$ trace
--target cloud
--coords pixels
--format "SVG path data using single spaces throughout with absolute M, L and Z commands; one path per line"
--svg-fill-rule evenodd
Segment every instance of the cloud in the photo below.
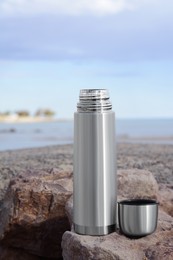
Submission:
M 173 21 L 170 15 L 163 15 L 163 13 L 153 16 L 153 12 L 151 13 L 142 10 L 137 12 L 124 12 L 119 15 L 98 17 L 92 16 L 73 16 L 41 15 L 32 17 L 13 17 L 0 19 L 0 30 L 1 34 L 0 41 L 0 59 L 23 60 L 82 60 L 100 60 L 123 61 L 150 60 L 166 59 L 173 60 L 173 54 L 172 50 L 173 40 Z
M 102 15 L 115 14 L 121 12 L 125 10 L 133 10 L 144 4 L 149 2 L 149 0 L 139 0 L 141 1 L 133 0 L 72 0 L 31 0 L 0 0 L 0 11 L 1 15 L 6 15 L 10 16 L 17 15 L 30 15 L 41 14 L 45 13 L 50 14 L 50 13 L 57 14 L 77 15 L 86 14 Z
M 162 59 L 173 60 L 173 54 L 172 50 L 173 40 L 173 31 L 172 0 L 165 1 L 170 4 L 166 6 L 159 0 L 157 5 L 146 6 L 133 12 L 125 11 L 115 15 L 103 15 L 101 16 L 88 14 L 82 15 L 78 15 L 41 13 L 34 15 L 24 15 L 24 11 L 31 13 L 31 6 L 36 2 L 34 13 L 38 10 L 40 12 L 46 9 L 46 3 L 49 7 L 49 10 L 53 9 L 53 4 L 56 1 L 43 1 L 42 10 L 37 7 L 41 0 L 24 1 L 20 0 L 5 0 L 5 1 L 0 0 L 0 6 L 4 3 L 9 3 L 13 11 L 22 6 L 21 10 L 22 15 L 0 16 L 0 60 L 70 60 L 77 61 L 98 60 L 125 61 L 148 60 L 155 60 Z M 86 1 L 78 1 L 78 10 L 86 10 L 86 5 L 88 9 L 92 6 L 93 10 L 97 5 L 101 6 L 100 2 L 105 3 L 104 1 L 93 1 L 93 7 L 90 0 Z M 67 0 L 60 1 L 61 3 L 57 0 L 57 5 L 62 6 L 60 9 L 56 8 L 57 12 L 64 10 L 66 5 L 70 13 L 71 4 L 67 5 Z M 138 6 L 137 0 L 128 0 L 129 3 Z M 127 2 L 122 0 L 118 2 L 126 4 Z M 77 6 L 77 1 L 73 0 L 74 5 Z M 147 3 L 148 1 L 141 0 L 140 2 Z M 114 1 L 106 0 L 109 3 Z

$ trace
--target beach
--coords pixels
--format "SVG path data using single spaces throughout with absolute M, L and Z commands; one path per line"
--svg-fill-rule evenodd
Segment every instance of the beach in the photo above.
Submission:
M 75 235 L 70 229 L 70 222 L 72 209 L 71 198 L 73 191 L 72 179 L 73 173 L 73 144 L 49 146 L 41 148 L 24 149 L 11 151 L 6 151 L 0 152 L 0 218 L 1 222 L 0 231 L 0 251 L 1 259 L 24 259 L 28 260 L 43 259 L 62 259 L 62 252 L 65 259 L 69 260 L 72 254 L 79 254 L 74 249 L 77 245 L 72 243 L 73 239 L 79 243 L 83 243 L 80 236 Z M 136 240 L 136 245 L 138 248 L 137 254 L 150 255 L 150 250 L 156 254 L 155 260 L 162 256 L 169 249 L 170 260 L 173 255 L 173 250 L 170 250 L 167 244 L 159 251 L 155 249 L 156 243 L 172 243 L 173 231 L 171 226 L 173 223 L 173 208 L 172 204 L 173 196 L 173 145 L 136 144 L 120 143 L 117 146 L 117 158 L 119 197 L 130 196 L 153 198 L 158 200 L 160 204 L 159 222 L 157 232 L 144 240 Z M 122 259 L 127 259 L 133 255 L 132 244 L 128 245 L 125 238 L 113 232 L 118 244 L 127 243 L 127 252 Z M 113 256 L 115 254 L 112 243 L 115 238 L 111 239 L 107 254 L 112 251 Z M 116 252 L 120 258 L 122 252 L 118 248 Z M 63 253 L 61 247 L 61 241 L 63 235 Z M 86 250 L 93 250 L 86 244 Z M 105 236 L 105 241 L 109 240 L 109 236 Z M 100 243 L 97 250 L 102 250 Z M 135 260 L 139 259 L 137 255 L 134 259 Z M 87 243 L 91 243 L 92 237 Z M 93 245 L 97 242 L 93 239 Z M 68 241 L 71 241 L 68 248 Z
M 154 175 L 159 183 L 173 184 L 173 147 L 172 145 L 134 144 L 129 144 L 119 143 L 117 146 L 117 159 L 118 169 L 127 169 L 129 168 L 146 169 L 150 170 Z M 72 172 L 73 160 L 73 145 L 69 144 L 70 145 L 49 146 L 41 148 L 28 149 L 9 151 L 0 152 L 0 168 L 10 168 L 13 173 L 18 174 L 26 169 L 38 169 L 47 169 L 48 167 L 53 168 L 60 164 L 62 159 L 64 160 L 68 167 L 70 166 Z M 2 173 L 1 176 L 2 179 Z

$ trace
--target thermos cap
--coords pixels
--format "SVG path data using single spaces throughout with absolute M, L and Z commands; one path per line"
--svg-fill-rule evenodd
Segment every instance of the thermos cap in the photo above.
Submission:
M 118 214 L 119 224 L 121 232 L 127 236 L 132 237 L 140 237 L 148 235 L 152 233 L 156 230 L 157 225 L 158 213 L 158 202 L 154 200 L 146 199 L 132 199 L 130 200 L 125 200 L 118 202 Z

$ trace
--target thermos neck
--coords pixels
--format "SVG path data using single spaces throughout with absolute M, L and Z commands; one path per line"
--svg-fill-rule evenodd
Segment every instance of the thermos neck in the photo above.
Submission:
M 79 102 L 77 105 L 77 111 L 80 112 L 102 112 L 107 111 L 112 109 L 112 105 L 109 99 L 109 95 L 108 90 L 104 89 L 84 89 L 80 90 Z

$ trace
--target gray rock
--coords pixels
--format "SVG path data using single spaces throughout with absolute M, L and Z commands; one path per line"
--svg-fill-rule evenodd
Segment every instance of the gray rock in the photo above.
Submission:
M 138 239 L 130 239 L 119 233 L 119 231 L 113 233 L 106 236 L 85 236 L 74 233 L 72 225 L 72 231 L 66 231 L 63 236 L 62 240 L 63 256 L 64 260 L 82 259 L 85 260 L 93 259 L 98 260 L 105 259 L 138 260 L 151 259 L 155 260 L 162 259 L 165 255 L 168 259 L 172 259 L 173 255 L 173 249 L 172 245 L 173 239 L 173 218 L 162 210 L 159 211 L 158 226 L 156 232 L 146 237 Z M 132 169 L 133 170 L 122 170 L 118 171 L 118 179 L 119 197 L 124 198 L 159 198 L 159 191 L 157 183 L 152 174 L 148 171 Z M 66 210 L 70 223 L 72 223 L 73 207 L 72 196 L 66 204 Z M 160 246 L 158 251 L 158 245 Z
M 142 144 L 130 144 L 117 144 L 117 159 L 118 169 L 130 169 L 134 168 L 147 170 L 153 173 L 158 183 L 171 184 L 173 185 L 173 159 L 173 145 L 164 145 Z M 20 150 L 16 151 L 12 151 L 0 152 L 0 173 L 2 168 L 7 168 L 14 174 L 22 174 L 26 169 L 31 170 L 36 169 L 45 170 L 49 170 L 52 168 L 59 168 L 62 164 L 65 171 L 69 168 L 72 170 L 73 158 L 73 145 L 64 145 L 62 146 L 53 146 L 41 148 Z M 0 176 L 1 179 L 1 173 Z
M 144 198 L 157 199 L 158 197 L 158 185 L 152 173 L 148 171 L 144 170 L 132 169 L 128 169 L 130 170 L 119 170 L 118 173 L 118 195 L 125 198 L 129 199 L 138 198 Z
M 159 197 L 160 207 L 166 212 L 173 217 L 173 185 L 163 184 L 161 184 L 159 188 Z
M 71 196 L 70 199 L 69 198 L 65 206 L 66 214 L 67 214 L 70 225 L 72 225 L 73 219 L 73 196 Z
M 8 248 L 17 248 L 25 250 L 24 252 L 37 256 L 53 258 L 61 257 L 61 241 L 62 235 L 65 231 L 70 229 L 69 222 L 65 212 L 65 203 L 72 194 L 72 161 L 68 159 L 71 158 L 71 150 L 61 146 L 57 149 L 53 149 L 49 157 L 50 148 L 44 148 L 43 152 L 39 149 L 33 150 L 39 152 L 33 154 L 33 152 L 25 150 L 24 151 L 0 153 L 0 158 L 4 160 L 0 162 L 2 167 L 0 169 L 0 177 L 2 181 L 0 187 L 0 240 L 1 247 L 6 248 L 4 255 L 8 255 Z M 9 255 L 11 255 L 11 249 L 9 249 Z M 10 167 L 6 167 L 9 163 Z
M 49 147 L 43 148 L 4 152 L 0 152 L 0 248 L 0 259 L 12 259 L 12 253 L 18 259 L 17 254 L 22 255 L 28 255 L 22 259 L 28 259 L 40 256 L 40 257 L 57 258 L 61 257 L 61 241 L 62 235 L 65 231 L 70 229 L 69 222 L 65 212 L 65 206 L 66 202 L 72 193 L 72 146 L 68 146 Z
M 154 259 L 152 260 L 165 259 L 172 260 L 173 256 L 173 218 L 164 212 L 159 210 L 158 226 L 156 232 L 148 236 L 138 239 L 132 239 L 128 238 L 123 235 L 118 231 L 105 236 L 89 236 L 79 235 L 73 232 L 73 226 L 71 231 L 66 231 L 62 237 L 63 259 L 66 260 L 76 260 L 80 259 L 87 260 L 117 259 L 126 260 L 135 260 Z M 70 209 L 69 212 L 73 212 Z
M 72 178 L 69 178 L 70 174 L 63 173 L 58 174 L 58 171 L 50 171 L 49 173 L 45 171 L 36 171 L 34 172 L 25 172 L 25 177 L 17 178 L 13 181 L 9 187 L 1 207 L 1 220 L 3 224 L 1 230 L 1 244 L 7 247 L 21 248 L 32 254 L 45 257 L 61 257 L 61 238 L 63 233 L 70 228 L 68 220 L 65 213 L 65 203 L 72 194 Z M 4 214 L 4 209 L 6 209 L 6 214 Z
M 65 232 L 62 239 L 63 257 L 64 260 L 73 260 L 80 259 L 87 260 L 91 259 L 100 260 L 105 259 L 138 260 L 151 259 L 155 260 L 162 259 L 166 259 L 171 260 L 173 257 L 173 218 L 160 210 L 159 214 L 158 227 L 155 233 L 143 238 L 137 239 L 130 239 L 121 234 L 117 231 L 106 236 L 87 236 L 75 234 L 73 230 Z
M 58 258 L 61 254 L 61 239 L 63 232 L 70 229 L 70 224 L 72 221 L 72 198 L 70 199 L 72 192 L 72 187 L 73 149 L 72 145 L 59 146 L 13 151 L 0 152 L 0 245 L 1 243 L 0 260 L 3 252 L 7 257 L 9 249 L 9 256 L 13 252 L 16 257 L 21 253 L 21 256 L 25 254 L 29 257 L 37 257 Z M 134 197 L 144 197 L 146 196 L 159 199 L 162 209 L 172 215 L 172 204 L 173 176 L 172 172 L 173 166 L 173 146 L 159 145 L 123 144 L 118 144 L 118 168 L 122 169 L 119 173 L 119 195 L 119 199 Z M 133 191 L 127 188 L 132 184 L 134 179 L 138 180 L 138 184 L 141 183 L 137 169 L 147 171 L 150 189 L 146 195 L 146 190 L 137 186 Z M 152 172 L 157 180 L 159 185 L 159 191 L 156 183 L 152 176 L 148 171 Z M 123 169 L 130 169 L 127 173 L 123 176 Z M 152 257 L 152 250 L 149 250 L 147 255 Z M 167 230 L 165 230 L 165 242 L 167 238 Z M 68 219 L 65 211 L 69 212 Z M 169 236 L 167 242 L 169 245 Z M 161 246 L 166 246 L 161 243 Z
M 135 168 L 148 170 L 154 174 L 154 176 L 159 184 L 161 183 L 168 184 L 173 184 L 173 159 L 172 161 L 173 155 L 173 146 L 171 145 L 164 145 L 142 144 L 119 144 L 118 147 L 118 168 L 121 169 L 128 169 Z
M 3 260 L 41 260 L 41 257 L 32 255 L 27 253 L 26 251 L 19 249 L 12 248 L 6 247 L 2 247 L 1 245 L 0 250 L 0 259 Z

